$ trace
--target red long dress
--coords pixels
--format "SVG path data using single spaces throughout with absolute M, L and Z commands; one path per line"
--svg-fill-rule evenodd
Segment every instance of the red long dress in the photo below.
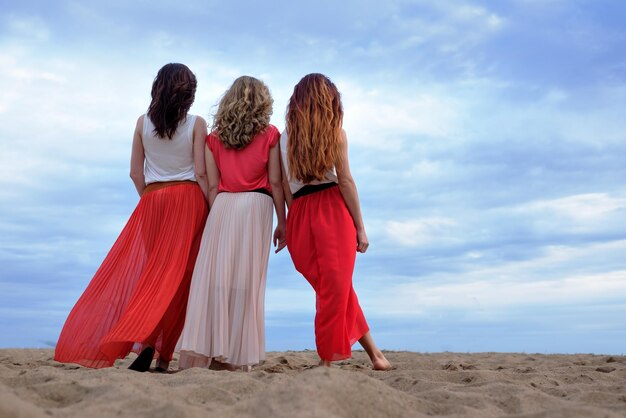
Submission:
M 191 276 L 208 210 L 201 188 L 194 182 L 183 182 L 155 190 L 145 192 L 123 230 L 93 278 L 67 318 L 55 349 L 55 360 L 60 362 L 75 363 L 94 368 L 110 367 L 116 359 L 126 357 L 136 343 L 153 345 L 164 361 L 171 360 L 174 349 L 183 327 L 189 291 Z
M 338 187 L 333 187 L 295 199 L 289 209 L 287 221 L 287 245 L 296 269 L 306 278 L 316 292 L 315 336 L 318 354 L 322 360 L 331 361 L 346 359 L 351 357 L 351 346 L 363 336 L 369 329 L 352 285 L 352 277 L 355 263 L 357 243 L 354 224 L 348 209 Z

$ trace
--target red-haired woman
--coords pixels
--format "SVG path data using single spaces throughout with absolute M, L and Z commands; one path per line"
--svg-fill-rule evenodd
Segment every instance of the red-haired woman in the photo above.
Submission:
M 129 368 L 139 371 L 148 370 L 156 351 L 164 364 L 169 362 L 183 327 L 191 276 L 207 214 L 206 196 L 209 191 L 204 160 L 204 143 L 207 131 L 206 122 L 200 117 L 188 114 L 195 97 L 197 83 L 195 75 L 184 64 L 168 64 L 160 69 L 152 85 L 152 99 L 147 113 L 138 118 L 133 138 L 130 174 L 140 198 L 138 205 L 100 267 L 69 315 L 56 345 L 55 360 L 67 363 L 76 363 L 89 367 L 98 368 L 111 366 L 116 359 L 126 357 L 130 351 L 142 351 Z
M 386 370 L 390 368 L 390 364 L 374 342 L 352 286 L 352 276 L 357 252 L 365 253 L 369 245 L 361 214 L 356 186 L 349 169 L 346 135 L 342 128 L 343 111 L 339 92 L 330 79 L 321 74 L 308 74 L 295 87 L 288 105 L 286 120 L 286 128 L 281 137 L 282 160 L 284 169 L 283 184 L 289 209 L 287 220 L 287 246 L 296 268 L 307 280 L 316 292 L 315 332 L 317 349 L 322 365 L 330 366 L 331 362 L 351 357 L 351 346 L 358 340 L 368 354 L 375 370 Z

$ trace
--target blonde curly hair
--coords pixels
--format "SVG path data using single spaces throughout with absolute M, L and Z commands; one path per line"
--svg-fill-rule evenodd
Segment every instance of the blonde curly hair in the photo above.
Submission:
M 225 93 L 219 102 L 218 109 L 213 120 L 212 129 L 226 148 L 242 149 L 250 143 L 256 134 L 267 128 L 273 111 L 273 100 L 268 88 L 262 81 L 250 76 L 241 76 L 234 81 L 232 85 Z

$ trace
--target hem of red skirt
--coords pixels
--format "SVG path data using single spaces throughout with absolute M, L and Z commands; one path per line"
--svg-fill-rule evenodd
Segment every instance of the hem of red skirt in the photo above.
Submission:
M 346 360 L 352 358 L 352 349 L 349 353 L 339 354 L 334 354 L 331 359 L 324 358 L 321 353 L 317 350 L 319 356 L 321 360 L 326 361 L 332 361 L 330 362 Z M 353 337 L 350 342 L 350 348 L 359 340 L 369 331 L 369 327 L 366 326 L 364 331 L 362 331 L 358 337 Z
M 98 360 L 82 359 L 65 359 L 54 357 L 54 361 L 61 363 L 68 364 L 76 364 L 80 366 L 94 369 L 98 369 L 110 367 L 114 366 L 115 360 L 112 361 L 99 359 Z

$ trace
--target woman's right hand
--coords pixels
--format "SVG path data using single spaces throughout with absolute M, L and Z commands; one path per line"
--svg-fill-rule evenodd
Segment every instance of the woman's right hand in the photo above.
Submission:
M 286 239 L 286 234 L 285 225 L 282 225 L 278 224 L 276 228 L 273 235 L 273 241 L 274 245 L 276 248 L 275 253 L 277 253 L 281 251 L 287 244 Z
M 369 242 L 364 228 L 362 228 L 357 230 L 357 251 L 361 253 L 365 253 L 369 246 Z

